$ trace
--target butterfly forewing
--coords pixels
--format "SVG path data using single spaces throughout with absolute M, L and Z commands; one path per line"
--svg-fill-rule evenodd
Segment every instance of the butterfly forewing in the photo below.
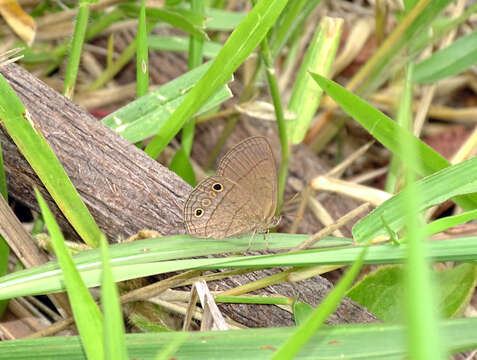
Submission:
M 250 137 L 239 143 L 228 152 L 224 156 L 220 162 L 217 171 L 217 175 L 224 177 L 241 186 L 261 209 L 259 214 L 263 221 L 270 222 L 276 210 L 277 204 L 277 171 L 271 147 L 264 137 Z

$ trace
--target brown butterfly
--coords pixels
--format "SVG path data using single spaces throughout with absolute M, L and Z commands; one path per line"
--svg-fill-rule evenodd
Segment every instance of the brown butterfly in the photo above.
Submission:
M 266 232 L 269 228 L 277 225 L 280 219 L 275 216 L 277 205 L 277 171 L 271 147 L 267 140 L 263 137 L 258 136 L 245 139 L 232 148 L 220 161 L 216 175 L 205 178 L 191 192 L 185 204 L 184 211 L 184 219 L 187 232 L 191 235 L 202 238 L 223 238 L 250 232 Z

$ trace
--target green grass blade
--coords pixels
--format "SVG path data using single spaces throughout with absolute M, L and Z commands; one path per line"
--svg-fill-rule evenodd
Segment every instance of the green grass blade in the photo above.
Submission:
M 412 42 L 421 32 L 425 32 L 436 18 L 449 4 L 452 0 L 420 0 L 406 15 L 399 24 L 367 62 L 359 71 L 348 84 L 348 88 L 355 89 L 361 94 L 367 94 L 389 78 L 390 72 L 388 71 L 390 64 L 397 56 L 410 46 Z
M 104 14 L 90 24 L 86 31 L 85 38 L 86 41 L 90 40 L 100 33 L 106 28 L 113 23 L 121 20 L 124 16 L 123 12 L 119 10 L 114 10 L 110 12 L 105 14 Z M 69 39 L 54 49 L 53 54 L 49 54 L 54 58 L 50 63 L 45 72 L 46 76 L 47 75 L 54 71 L 63 60 L 67 53 L 70 45 Z
M 454 17 L 449 17 L 437 18 L 432 24 L 431 30 L 427 32 L 420 32 L 410 45 L 410 51 L 411 57 L 419 53 L 424 49 L 434 43 L 453 30 L 457 29 L 460 25 L 468 20 L 477 10 L 477 3 L 468 7 L 462 12 L 460 16 Z
M 402 152 L 399 139 L 404 139 L 406 144 L 412 143 L 416 150 L 416 156 L 422 160 L 414 170 L 422 176 L 426 176 L 450 166 L 449 162 L 423 142 L 414 136 L 408 131 L 402 128 L 388 117 L 358 97 L 332 81 L 325 78 L 317 74 L 312 74 L 312 76 L 322 88 L 325 91 L 351 116 L 357 121 L 371 134 L 394 154 L 402 157 Z M 477 206 L 477 197 L 474 195 L 465 195 L 467 196 L 455 199 L 458 204 L 463 208 L 467 210 L 475 209 Z
M 311 12 L 322 0 L 300 0 L 298 1 L 289 2 L 280 17 L 279 22 L 276 27 L 271 41 L 271 46 L 272 58 L 275 59 L 278 54 L 297 28 L 301 26 Z
M 218 295 L 214 296 L 214 300 L 219 303 L 256 304 L 264 304 L 287 305 L 291 305 L 293 301 L 293 298 L 283 297 L 276 297 L 252 295 L 248 296 L 222 296 Z
M 174 112 L 164 126 L 160 128 L 158 133 L 147 146 L 145 150 L 149 156 L 156 158 L 164 148 L 180 130 L 188 119 L 206 102 L 209 97 L 219 89 L 240 65 L 258 45 L 266 34 L 275 21 L 286 4 L 288 0 L 272 0 L 268 1 L 260 1 L 234 31 L 230 36 L 206 73 L 189 93 L 181 104 Z
M 206 28 L 209 30 L 230 31 L 236 28 L 246 16 L 246 13 L 238 12 L 234 11 L 234 12 L 218 9 L 210 7 L 206 7 L 206 18 L 207 16 L 206 24 Z
M 87 288 L 82 281 L 81 277 L 72 260 L 64 243 L 64 239 L 60 229 L 55 220 L 53 215 L 38 190 L 35 189 L 36 196 L 43 216 L 51 237 L 53 246 L 63 273 L 65 284 L 79 333 L 81 337 L 84 349 L 89 359 L 103 359 L 104 350 L 103 345 L 103 323 L 102 316 L 97 305 L 96 305 Z
M 92 91 L 97 89 L 101 87 L 118 73 L 133 57 L 136 52 L 137 44 L 137 39 L 133 39 L 120 55 L 117 60 L 105 69 L 90 85 L 87 90 Z M 147 24 L 147 34 L 154 28 L 155 22 L 151 22 Z
M 390 161 L 389 168 L 386 178 L 385 191 L 394 194 L 400 190 L 402 177 L 402 163 L 400 158 L 397 154 L 393 154 Z M 406 116 L 397 116 L 396 122 L 398 126 L 411 132 L 413 128 L 412 115 L 411 113 L 407 113 Z M 413 99 L 408 97 L 406 101 L 409 103 Z
M 160 129 L 166 125 L 171 114 L 183 101 L 193 86 L 207 70 L 211 63 L 207 63 L 177 78 L 155 90 L 150 92 L 138 99 L 119 109 L 113 113 L 105 117 L 102 121 L 104 125 L 111 128 L 124 138 L 131 142 L 137 142 L 154 135 Z M 223 84 L 194 115 L 202 113 L 218 105 L 232 96 L 231 92 L 227 86 Z
M 15 143 L 53 198 L 58 206 L 70 223 L 86 243 L 94 248 L 98 245 L 100 230 L 55 155 L 37 126 L 35 120 L 31 118 L 27 110 L 3 77 L 0 77 L 0 120 Z
M 405 177 L 406 189 L 402 193 L 401 209 L 408 237 L 408 244 L 407 261 L 405 269 L 405 276 L 406 310 L 408 327 L 409 357 L 413 359 L 445 359 L 441 338 L 437 332 L 438 324 L 435 299 L 436 295 L 435 287 L 432 281 L 430 269 L 430 261 L 427 250 L 427 243 L 422 225 L 423 221 L 420 211 L 420 207 L 423 201 L 423 194 L 415 180 L 415 174 L 411 169 L 419 167 L 416 163 L 421 161 L 414 146 L 414 142 L 407 143 L 405 135 L 400 140 L 401 147 L 402 161 L 405 166 Z M 407 70 L 405 86 L 399 112 L 399 117 L 410 117 L 412 100 L 412 84 L 413 64 L 411 63 Z M 407 121 L 398 121 L 402 123 Z
M 279 348 L 277 352 L 273 355 L 272 359 L 290 359 L 295 357 L 303 348 L 306 343 L 310 341 L 310 340 L 317 330 L 336 309 L 340 302 L 358 274 L 363 264 L 364 257 L 366 253 L 367 247 L 365 247 L 360 254 L 352 266 L 340 280 L 334 288 L 320 304 L 318 308 L 312 313 L 302 325 L 300 325 L 293 335 L 288 338 L 284 345 Z
M 227 268 L 242 268 L 259 269 L 277 267 L 301 267 L 323 265 L 335 265 L 350 264 L 359 256 L 362 246 L 342 246 L 324 249 L 317 249 L 300 252 L 258 256 L 237 257 L 232 256 L 212 259 L 194 259 L 192 257 L 243 251 L 248 247 L 249 238 L 220 240 L 197 239 L 182 235 L 158 239 L 139 240 L 133 244 L 120 244 L 109 247 L 115 280 L 120 281 L 162 273 L 193 269 L 213 270 Z M 0 278 L 0 300 L 20 296 L 44 294 L 65 290 L 62 275 L 56 262 L 51 262 L 41 266 L 9 274 Z M 428 250 L 431 258 L 435 261 L 477 261 L 477 238 L 471 237 L 431 242 Z M 86 285 L 90 287 L 99 285 L 101 280 L 100 252 L 96 249 L 75 255 L 73 259 Z M 404 262 L 408 245 L 381 244 L 370 247 L 365 258 L 365 264 L 395 264 Z M 284 234 L 270 234 L 269 249 L 292 248 L 302 242 L 307 236 L 291 236 Z M 352 240 L 334 239 L 323 239 L 318 243 L 322 246 L 336 246 L 345 243 L 351 244 Z M 266 244 L 264 240 L 260 246 L 253 244 L 253 250 L 265 250 Z
M 181 36 L 148 35 L 148 45 L 151 50 L 157 50 L 179 52 L 187 52 L 189 48 L 189 38 Z M 222 47 L 222 45 L 218 43 L 210 41 L 206 41 L 203 45 L 203 53 L 204 57 L 209 58 L 215 58 L 220 51 Z
M 347 113 L 351 116 L 371 134 L 394 154 L 401 155 L 399 139 L 404 136 L 406 143 L 411 142 L 415 143 L 419 157 L 426 160 L 415 170 L 422 175 L 428 175 L 444 168 L 450 165 L 443 157 L 427 145 L 399 126 L 391 119 L 381 112 L 370 105 L 359 97 L 348 91 L 336 83 L 318 74 L 311 73 L 311 75 L 323 90 L 335 100 L 343 109 Z
M 125 332 L 122 314 L 118 293 L 112 272 L 108 250 L 108 246 L 106 238 L 102 235 L 100 243 L 101 253 L 102 257 L 103 271 L 101 293 L 101 302 L 104 314 L 104 337 L 105 359 L 116 360 L 126 360 L 128 357 L 125 340 Z
M 148 52 L 147 33 L 145 5 L 145 0 L 142 0 L 140 9 L 137 36 L 136 66 L 136 73 L 137 89 L 136 93 L 138 98 L 144 95 L 148 92 L 149 84 L 149 71 Z
M 296 329 L 292 327 L 286 328 L 252 329 L 228 331 L 150 333 L 146 334 L 127 334 L 126 339 L 130 356 L 135 359 L 152 360 L 175 342 L 181 343 L 176 352 L 168 357 L 183 360 L 197 360 L 198 358 L 212 360 L 222 360 L 225 354 L 229 360 L 270 358 L 276 350 Z M 372 324 L 351 324 L 336 326 L 322 326 L 295 359 L 300 360 L 310 359 L 327 360 L 333 359 L 368 360 L 401 360 L 406 358 L 405 330 L 401 325 L 376 323 Z M 32 354 L 40 354 L 45 358 L 52 358 L 60 360 L 87 359 L 82 351 L 80 341 L 76 336 L 59 336 L 36 339 L 24 339 L 0 342 L 0 359 L 30 359 Z M 475 334 L 477 330 L 477 320 L 472 318 L 445 321 L 438 325 L 446 337 L 446 344 L 453 353 L 475 349 L 477 345 Z
M 89 1 L 79 1 L 78 15 L 76 16 L 75 26 L 68 62 L 65 75 L 64 87 L 63 92 L 65 96 L 71 99 L 73 96 L 81 55 L 82 48 L 85 36 L 89 15 Z
M 416 65 L 414 83 L 425 83 L 434 82 L 460 73 L 470 68 L 477 63 L 477 31 L 473 31 L 465 36 L 461 37 L 445 48 L 440 50 L 418 64 Z
M 204 38 L 196 36 L 191 34 L 189 38 L 189 56 L 188 60 L 189 64 L 189 70 L 194 68 L 202 64 L 203 60 L 203 50 Z M 203 17 L 205 12 L 205 3 L 201 0 L 191 0 L 191 11 Z
M 196 181 L 190 160 L 190 156 L 194 140 L 195 128 L 195 119 L 192 117 L 187 120 L 182 129 L 181 138 L 181 147 L 174 156 L 170 164 L 169 168 L 188 182 L 191 186 L 195 186 Z M 189 42 L 188 65 L 189 70 L 193 69 L 201 65 L 203 61 L 203 47 L 204 39 L 191 34 Z M 203 17 L 205 10 L 205 3 L 201 0 L 191 0 L 191 10 L 199 16 Z
M 262 61 L 265 66 L 265 72 L 268 84 L 269 90 L 272 100 L 280 139 L 281 151 L 281 158 L 279 171 L 277 203 L 276 213 L 280 213 L 286 186 L 289 166 L 289 155 L 290 153 L 287 129 L 281 97 L 275 70 L 275 66 L 271 51 L 269 47 L 267 36 L 265 36 L 262 41 L 260 51 L 260 56 Z M 255 6 L 258 1 L 254 0 L 251 2 Z
M 477 157 L 445 169 L 422 179 L 416 182 L 417 191 L 420 193 L 419 201 L 416 205 L 419 212 L 433 206 L 439 204 L 448 199 L 459 195 L 471 193 L 477 191 Z M 387 232 L 382 223 L 383 218 L 392 230 L 396 232 L 402 229 L 406 211 L 402 209 L 403 198 L 407 193 L 405 189 L 382 204 L 367 216 L 359 221 L 353 228 L 352 233 L 357 242 L 362 242 L 369 238 L 375 238 L 381 235 L 387 235 Z M 409 146 L 408 142 L 405 146 Z
M 405 12 L 408 13 L 418 2 L 418 0 L 403 0 L 404 4 Z
M 424 229 L 425 233 L 427 236 L 435 234 L 446 230 L 458 225 L 460 225 L 473 220 L 477 219 L 477 209 L 460 214 L 437 219 L 431 223 L 426 225 Z
M 157 22 L 162 21 L 168 23 L 174 27 L 185 31 L 191 34 L 204 39 L 208 39 L 207 33 L 203 30 L 205 27 L 204 22 L 206 17 L 201 17 L 196 14 L 189 11 L 182 11 L 181 9 L 173 8 L 146 8 L 146 13 L 147 17 L 150 21 Z M 140 11 L 140 7 L 131 3 L 124 3 L 119 8 L 123 10 L 130 16 L 137 18 Z
M 321 99 L 322 91 L 310 75 L 310 72 L 316 72 L 326 77 L 329 73 L 338 47 L 343 21 L 340 19 L 334 19 L 325 17 L 322 20 L 312 39 L 307 51 L 294 85 L 288 106 L 288 109 L 296 113 L 296 120 L 290 123 L 288 128 L 290 140 L 292 144 L 298 144 L 303 140 L 319 105 Z
M 196 179 L 194 171 L 190 162 L 189 157 L 182 148 L 176 152 L 169 165 L 169 169 L 182 177 L 189 185 L 194 186 L 196 185 Z

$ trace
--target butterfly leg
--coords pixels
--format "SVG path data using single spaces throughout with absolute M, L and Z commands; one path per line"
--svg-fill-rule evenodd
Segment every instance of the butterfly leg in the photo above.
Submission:
M 256 230 L 254 230 L 250 238 L 247 249 L 245 250 L 248 251 L 249 251 L 251 247 L 252 243 L 256 233 Z

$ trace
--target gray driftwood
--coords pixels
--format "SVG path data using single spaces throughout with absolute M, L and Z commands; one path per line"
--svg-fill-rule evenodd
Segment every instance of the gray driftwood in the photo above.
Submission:
M 165 235 L 184 233 L 182 210 L 185 199 L 191 188 L 180 178 L 133 146 L 67 99 L 18 66 L 13 64 L 4 67 L 0 70 L 25 105 L 52 148 L 101 229 L 112 239 L 128 237 L 141 229 L 154 229 Z M 10 195 L 36 210 L 37 204 L 32 191 L 34 185 L 41 190 L 64 229 L 71 230 L 39 180 L 6 133 L 2 130 L 0 136 L 8 182 L 8 188 Z M 228 305 L 221 308 L 227 315 L 248 326 L 284 326 L 293 324 L 291 314 L 275 306 L 249 306 Z M 304 281 L 277 285 L 264 290 L 268 293 L 279 294 L 296 297 L 313 305 L 318 305 L 332 286 L 328 280 L 318 276 Z M 348 299 L 344 299 L 331 321 L 331 323 L 376 321 L 375 317 L 365 309 Z M 277 271 L 271 270 L 235 277 L 217 284 L 218 289 L 225 289 L 251 281 Z

